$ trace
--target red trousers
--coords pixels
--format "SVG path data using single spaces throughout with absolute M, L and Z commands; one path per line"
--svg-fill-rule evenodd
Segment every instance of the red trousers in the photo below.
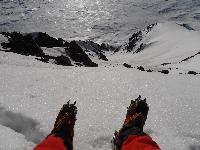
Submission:
M 124 141 L 122 146 L 122 150 L 160 150 L 159 146 L 152 140 L 150 136 L 146 135 L 147 136 L 139 136 L 133 135 L 135 136 L 130 135 L 127 140 Z M 67 150 L 67 149 L 64 144 L 62 139 L 58 137 L 53 136 L 49 136 L 49 137 L 45 139 L 33 149 L 36 150 Z
M 152 140 L 152 138 L 151 137 L 147 135 L 143 136 L 139 136 L 133 135 L 135 136 L 130 135 L 127 140 L 124 141 L 122 146 L 122 150 L 160 150 L 160 149 L 156 142 Z
M 67 149 L 64 144 L 64 142 L 61 138 L 53 136 L 48 136 L 47 138 L 43 140 L 43 141 L 34 148 L 34 150 L 67 150 Z

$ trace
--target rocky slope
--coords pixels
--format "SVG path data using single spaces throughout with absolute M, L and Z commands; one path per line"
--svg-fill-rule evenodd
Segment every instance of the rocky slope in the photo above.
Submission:
M 94 62 L 93 62 L 89 55 L 95 57 L 104 61 L 108 61 L 108 60 L 104 54 L 104 52 L 109 50 L 105 44 L 100 45 L 96 43 L 89 41 L 74 41 L 68 42 L 60 38 L 57 39 L 48 35 L 49 34 L 38 32 L 40 33 L 32 33 L 24 34 L 16 32 L 9 33 L 7 32 L 2 32 L 0 34 L 7 38 L 7 42 L 2 42 L 1 44 L 2 48 L 1 51 L 17 53 L 18 54 L 29 56 L 29 55 L 38 57 L 36 59 L 47 63 L 52 62 L 59 65 L 70 66 L 75 65 L 77 66 L 96 67 L 99 65 Z M 53 54 L 49 52 L 53 50 L 55 53 Z
M 1 51 L 15 53 L 28 56 L 35 56 L 35 59 L 47 63 L 52 63 L 65 66 L 83 66 L 87 67 L 108 66 L 122 66 L 129 68 L 135 68 L 142 71 L 153 72 L 160 72 L 166 74 L 173 72 L 184 74 L 186 73 L 191 74 L 198 74 L 200 70 L 195 64 L 199 62 L 200 46 L 198 42 L 200 39 L 200 35 L 198 31 L 196 31 L 186 24 L 178 24 L 167 22 L 165 23 L 152 24 L 143 29 L 133 34 L 126 43 L 118 47 L 114 47 L 105 43 L 99 44 L 92 41 L 67 41 L 61 38 L 54 38 L 45 33 L 40 32 L 30 33 L 23 33 L 11 32 L 13 33 L 3 32 L 0 35 L 5 39 L 1 41 Z

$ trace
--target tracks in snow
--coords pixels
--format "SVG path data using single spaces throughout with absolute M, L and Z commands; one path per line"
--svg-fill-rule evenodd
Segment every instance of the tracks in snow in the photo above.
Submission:
M 39 130 L 38 125 L 39 127 L 39 123 L 36 121 L 30 118 L 23 115 L 23 114 L 11 112 L 12 111 L 5 110 L 5 108 L 1 107 L 0 108 L 0 124 L 4 126 L 8 127 L 12 129 L 16 132 L 24 135 L 27 140 L 33 142 L 33 143 L 37 143 L 41 141 L 42 137 L 43 139 L 45 134 Z

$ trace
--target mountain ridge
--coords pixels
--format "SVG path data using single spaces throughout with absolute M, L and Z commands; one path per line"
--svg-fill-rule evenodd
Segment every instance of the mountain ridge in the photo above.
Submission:
M 147 69 L 143 70 L 159 71 L 166 70 L 178 70 L 175 68 L 182 68 L 178 73 L 183 73 L 188 71 L 195 71 L 200 72 L 200 69 L 192 67 L 193 70 L 190 70 L 190 68 L 184 68 L 184 65 L 179 65 L 185 62 L 192 65 L 191 63 L 193 58 L 198 59 L 198 55 L 200 52 L 199 48 L 200 46 L 197 42 L 200 38 L 199 32 L 191 29 L 188 25 L 184 24 L 177 24 L 170 22 L 166 22 L 162 23 L 158 23 L 152 24 L 146 27 L 146 28 L 135 33 L 130 37 L 128 42 L 118 47 L 112 46 L 105 43 L 99 44 L 92 41 L 80 41 L 82 40 L 69 42 L 59 38 L 57 39 L 48 35 L 48 34 L 39 32 L 29 33 L 23 33 L 11 32 L 13 33 L 4 32 L 0 33 L 2 35 L 7 38 L 7 42 L 1 42 L 2 51 L 8 52 L 12 52 L 24 55 L 29 55 L 38 57 L 35 59 L 48 63 L 53 63 L 58 65 L 71 66 L 84 66 L 88 67 L 107 66 L 117 66 L 127 64 L 134 68 L 138 68 L 140 66 Z

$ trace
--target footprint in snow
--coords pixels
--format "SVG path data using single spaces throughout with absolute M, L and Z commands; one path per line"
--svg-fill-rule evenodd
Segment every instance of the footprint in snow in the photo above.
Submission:
M 39 130 L 38 125 L 39 127 L 39 123 L 31 118 L 24 116 L 23 114 L 11 112 L 12 111 L 5 110 L 5 108 L 1 107 L 0 108 L 0 124 L 2 125 L 10 128 L 16 132 L 24 135 L 27 140 L 32 142 L 35 143 L 39 143 L 45 136 L 45 134 Z

